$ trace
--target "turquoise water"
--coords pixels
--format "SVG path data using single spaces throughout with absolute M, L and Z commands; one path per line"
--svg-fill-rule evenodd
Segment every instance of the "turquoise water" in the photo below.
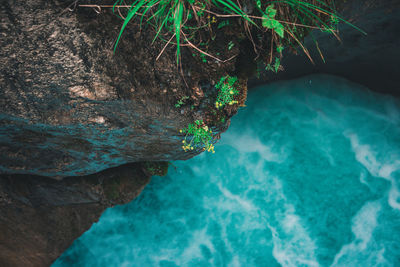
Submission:
M 389 97 L 379 95 L 341 79 L 329 76 L 311 76 L 299 80 L 277 83 L 251 90 L 247 103 L 232 120 L 231 126 L 216 146 L 216 154 L 203 154 L 188 161 L 174 162 L 176 168 L 170 167 L 168 177 L 155 177 L 138 198 L 129 204 L 106 210 L 99 221 L 70 247 L 52 266 L 312 266 L 400 266 L 400 102 Z

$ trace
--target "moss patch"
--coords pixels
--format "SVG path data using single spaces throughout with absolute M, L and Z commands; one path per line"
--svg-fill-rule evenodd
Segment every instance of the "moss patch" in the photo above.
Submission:
M 145 173 L 147 173 L 152 176 L 156 175 L 157 176 L 163 176 L 167 175 L 169 163 L 164 161 L 162 162 L 146 162 L 142 163 L 143 169 Z

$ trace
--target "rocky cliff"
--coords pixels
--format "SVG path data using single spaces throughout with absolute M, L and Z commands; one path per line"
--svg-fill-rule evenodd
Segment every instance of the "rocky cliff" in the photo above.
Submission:
M 183 49 L 181 67 L 176 64 L 175 46 L 169 46 L 156 61 L 157 56 L 166 44 L 158 38 L 152 45 L 155 32 L 150 28 L 144 29 L 133 23 L 127 28 L 115 54 L 113 48 L 122 21 L 108 9 L 98 13 L 90 8 L 79 8 L 76 1 L 39 0 L 19 1 L 1 1 L 0 18 L 1 45 L 0 58 L 0 110 L 0 173 L 22 173 L 47 176 L 55 178 L 89 174 L 130 162 L 145 161 L 162 161 L 187 159 L 197 154 L 202 150 L 186 152 L 180 147 L 183 137 L 178 131 L 198 119 L 208 122 L 216 134 L 227 127 L 228 119 L 235 111 L 230 111 L 225 122 L 218 125 L 209 122 L 208 105 L 215 106 L 210 100 L 214 83 L 225 74 L 234 71 L 235 59 L 225 63 L 210 61 L 205 64 L 193 57 L 189 49 Z M 183 97 L 189 98 L 185 106 L 179 109 L 174 106 Z M 239 51 L 235 48 L 220 56 L 234 57 Z M 105 5 L 114 1 L 103 1 Z
M 238 31 L 225 32 L 216 42 L 223 44 L 221 59 L 233 58 L 225 62 L 210 60 L 206 63 L 199 57 L 194 57 L 189 49 L 182 48 L 182 68 L 176 65 L 175 48 L 169 45 L 157 61 L 156 57 L 166 44 L 158 39 L 151 46 L 154 34 L 151 29 L 132 24 L 127 29 L 114 55 L 113 48 L 121 23 L 111 11 L 78 7 L 80 1 L 46 0 L 6 0 L 0 2 L 0 108 L 0 163 L 0 249 L 0 266 L 47 266 L 98 219 L 104 208 L 128 202 L 140 193 L 152 174 L 162 174 L 166 167 L 165 163 L 134 163 L 96 173 L 101 170 L 127 163 L 142 161 L 164 161 L 190 158 L 201 151 L 184 152 L 181 148 L 182 135 L 178 131 L 200 118 L 212 125 L 216 140 L 229 124 L 229 118 L 235 114 L 237 107 L 222 110 L 217 123 L 209 108 L 214 104 L 215 90 L 212 86 L 221 76 L 232 73 L 241 77 L 240 83 L 244 102 L 247 76 L 254 72 L 252 45 L 237 41 Z M 395 94 L 399 75 L 397 67 L 399 40 L 398 36 L 399 2 L 394 0 L 376 1 L 345 1 L 342 14 L 368 33 L 366 37 L 345 26 L 339 29 L 343 45 L 339 46 L 331 37 L 316 36 L 326 63 L 318 62 L 319 52 L 312 48 L 312 38 L 306 39 L 316 65 L 310 65 L 304 55 L 285 55 L 283 59 L 284 72 L 268 73 L 268 80 L 286 79 L 317 72 L 322 72 L 340 75 L 370 87 L 376 85 Z M 175 104 L 186 96 L 189 100 L 181 107 L 176 109 Z M 113 1 L 87 1 L 84 3 L 113 4 Z M 238 44 L 231 49 L 226 49 L 228 41 Z
M 172 46 L 167 47 L 157 61 L 156 57 L 166 44 L 158 39 L 151 45 L 155 32 L 149 28 L 141 28 L 133 22 L 127 29 L 114 55 L 113 48 L 122 21 L 108 9 L 78 8 L 79 1 L 36 0 L 22 1 L 7 0 L 0 3 L 0 174 L 0 222 L 0 266 L 48 266 L 78 237 L 97 220 L 105 208 L 128 202 L 138 195 L 153 174 L 164 174 L 167 167 L 162 161 L 188 159 L 202 150 L 183 151 L 182 146 L 183 135 L 178 132 L 196 120 L 203 120 L 214 131 L 214 141 L 219 138 L 219 133 L 227 129 L 230 117 L 236 112 L 237 106 L 211 113 L 209 106 L 214 106 L 216 91 L 212 85 L 222 77 L 235 71 L 235 62 L 240 49 L 236 48 L 221 53 L 221 57 L 233 59 L 226 62 L 209 61 L 204 63 L 200 57 L 193 57 L 189 49 L 182 48 L 181 67 L 176 64 L 176 49 Z M 245 96 L 246 80 L 242 79 L 237 83 Z M 85 1 L 85 3 L 113 4 L 113 1 Z M 183 98 L 186 102 L 177 109 L 176 104 Z M 215 121 L 216 114 L 225 120 Z M 121 167 L 110 168 L 129 163 Z

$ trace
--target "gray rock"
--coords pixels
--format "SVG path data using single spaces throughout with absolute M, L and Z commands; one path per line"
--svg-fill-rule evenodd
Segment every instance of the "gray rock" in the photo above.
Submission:
M 66 249 L 71 245 L 73 241 L 90 228 L 91 224 L 97 221 L 104 210 L 114 205 L 127 203 L 136 197 L 150 180 L 150 176 L 146 172 L 146 163 L 133 163 L 109 169 L 99 173 L 81 177 L 69 177 L 59 181 L 45 177 L 26 175 L 0 175 L 0 266 L 48 266 Z
M 56 178 L 94 173 L 104 169 L 131 162 L 144 161 L 163 161 L 188 159 L 199 152 L 186 153 L 181 148 L 180 130 L 194 121 L 192 112 L 182 114 L 174 105 L 181 96 L 193 94 L 191 89 L 201 80 L 213 79 L 205 69 L 208 65 L 196 69 L 191 61 L 184 62 L 184 67 L 194 78 L 186 77 L 187 87 L 177 67 L 174 47 L 167 48 L 159 60 L 154 60 L 165 44 L 159 39 L 151 46 L 154 35 L 152 29 L 142 30 L 132 22 L 127 28 L 114 55 L 112 50 L 122 22 L 108 9 L 98 14 L 89 8 L 78 8 L 72 11 L 67 8 L 74 1 L 22 0 L 5 0 L 0 2 L 0 111 L 0 172 L 42 175 Z

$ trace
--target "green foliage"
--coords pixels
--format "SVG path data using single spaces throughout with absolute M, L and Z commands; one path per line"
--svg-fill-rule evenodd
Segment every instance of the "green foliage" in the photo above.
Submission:
M 207 63 L 207 55 L 203 54 L 205 53 L 200 53 L 199 56 L 200 58 L 203 63 Z M 198 56 L 194 53 L 192 53 L 192 56 L 194 57 Z
M 217 31 L 229 25 L 239 26 L 243 27 L 243 33 L 239 36 L 248 36 L 259 58 L 263 58 L 262 67 L 268 62 L 266 69 L 277 73 L 281 68 L 280 57 L 276 57 L 273 62 L 274 48 L 282 57 L 283 45 L 294 48 L 298 44 L 312 61 L 311 57 L 301 42 L 303 38 L 311 29 L 316 28 L 335 34 L 337 23 L 341 21 L 355 28 L 365 34 L 362 30 L 339 17 L 330 5 L 335 0 L 250 0 L 246 1 L 228 0 L 131 0 L 130 8 L 128 8 L 114 48 L 115 52 L 127 24 L 134 19 L 142 25 L 143 23 L 155 29 L 155 35 L 153 41 L 158 38 L 166 43 L 161 52 L 170 44 L 176 46 L 176 55 L 177 65 L 180 61 L 181 46 L 191 47 L 197 51 L 191 55 L 198 54 L 203 62 L 207 64 L 207 57 L 211 57 L 217 61 L 225 62 L 231 59 L 222 60 L 210 54 L 220 55 L 227 51 L 214 51 L 217 49 L 209 49 L 210 41 L 216 40 Z M 212 138 L 212 131 L 201 121 L 197 121 L 180 131 L 186 134 L 183 147 L 185 151 L 201 147 L 205 150 L 213 151 Z M 239 103 L 234 97 L 240 93 L 235 87 L 238 78 L 227 76 L 221 78 L 215 87 L 219 90 L 215 104 L 216 110 L 227 105 L 233 105 Z M 228 43 L 227 50 L 231 49 L 245 37 L 238 37 Z M 174 106 L 178 108 L 185 104 L 186 97 L 182 97 Z M 242 7 L 255 6 L 254 12 L 247 14 Z M 113 13 L 117 5 L 125 5 L 125 0 L 117 0 L 113 7 Z M 223 29 L 223 38 L 233 34 L 229 29 Z M 257 68 L 257 74 L 261 73 L 259 68 Z M 216 44 L 216 48 L 223 47 Z
M 177 43 L 177 62 L 179 62 L 180 52 L 180 41 L 181 29 L 183 17 L 183 8 L 184 10 L 183 3 L 180 1 L 175 1 L 176 5 L 174 17 L 174 23 L 175 35 Z
M 156 175 L 157 176 L 164 176 L 167 174 L 170 163 L 168 162 L 163 161 L 161 162 L 152 162 L 148 161 L 150 162 L 143 162 L 142 165 L 145 170 L 152 176 Z
M 217 27 L 217 29 L 220 29 L 226 26 L 230 25 L 229 20 L 225 20 L 221 22 L 220 22 Z
M 262 22 L 262 26 L 266 28 L 275 30 L 276 33 L 282 38 L 284 38 L 284 26 L 279 22 L 275 19 L 275 18 L 277 11 L 278 10 L 274 9 L 274 5 L 272 4 L 271 3 L 265 10 L 265 14 L 261 17 L 263 18 Z
M 339 24 L 339 19 L 336 17 L 332 15 L 331 17 L 330 15 L 330 18 L 328 28 L 324 27 L 325 28 L 321 28 L 321 31 L 329 33 L 333 33 L 333 31 L 337 30 L 338 22 Z
M 143 20 L 156 29 L 155 39 L 161 35 L 160 39 L 177 46 L 177 64 L 179 61 L 181 45 L 188 45 L 194 49 L 194 45 L 188 41 L 194 38 L 196 31 L 204 29 L 211 30 L 210 24 L 218 22 L 216 17 L 239 17 L 247 23 L 244 30 L 249 31 L 248 25 L 255 25 L 259 31 L 264 33 L 263 29 L 272 30 L 272 34 L 275 34 L 282 39 L 286 39 L 290 45 L 293 39 L 302 47 L 307 56 L 312 60 L 307 51 L 301 43 L 306 28 L 313 28 L 318 27 L 322 30 L 334 34 L 339 21 L 343 21 L 360 31 L 364 32 L 335 14 L 333 0 L 270 0 L 266 1 L 252 0 L 247 5 L 253 4 L 257 9 L 252 16 L 247 15 L 234 0 L 133 0 L 126 16 L 113 51 L 115 51 L 127 23 L 138 16 L 142 25 Z M 217 29 L 221 29 L 230 23 L 228 19 L 224 19 L 218 24 Z M 208 53 L 202 52 L 200 56 L 203 62 L 207 62 Z M 122 0 L 117 0 L 113 8 L 113 12 L 116 5 L 126 3 Z M 278 45 L 283 42 L 273 37 L 274 42 Z M 228 50 L 232 49 L 234 45 L 232 41 L 228 45 Z M 275 64 L 274 68 L 270 67 L 276 71 L 279 64 Z M 211 40 L 214 40 L 216 35 L 211 35 Z M 262 49 L 266 49 L 266 45 L 261 44 Z M 296 25 L 302 29 L 298 32 Z M 217 14 L 220 10 L 224 14 Z M 185 29 L 190 32 L 185 34 Z M 264 38 L 259 38 L 260 42 Z M 205 45 L 208 46 L 208 40 Z M 254 47 L 258 46 L 253 43 Z
M 201 53 L 200 56 L 201 59 L 203 63 L 207 63 L 207 59 L 205 54 Z
M 176 46 L 176 59 L 179 64 L 181 50 L 181 46 L 188 46 L 200 52 L 201 59 L 205 64 L 209 56 L 218 60 L 206 50 L 202 50 L 196 46 L 199 42 L 204 43 L 207 49 L 210 41 L 216 38 L 215 30 L 230 25 L 242 25 L 244 32 L 250 33 L 256 30 L 259 43 L 256 44 L 253 38 L 249 37 L 257 53 L 266 61 L 267 56 L 262 54 L 269 49 L 271 54 L 274 45 L 264 41 L 269 40 L 277 45 L 285 44 L 291 46 L 299 45 L 312 62 L 311 57 L 302 43 L 304 35 L 314 28 L 318 28 L 322 30 L 336 35 L 337 25 L 340 21 L 345 23 L 365 34 L 362 30 L 338 16 L 335 11 L 333 0 L 249 0 L 245 6 L 241 1 L 229 0 L 133 0 L 126 15 L 114 48 L 114 52 L 128 23 L 136 18 L 140 18 L 140 26 L 143 22 L 155 28 L 156 32 L 154 40 L 158 38 L 166 42 L 166 46 L 170 44 Z M 252 5 L 256 7 L 253 13 L 248 15 L 242 8 Z M 275 60 L 274 66 L 268 68 L 277 72 L 281 63 Z M 116 5 L 125 5 L 125 0 L 117 0 L 113 6 L 114 13 Z M 229 42 L 228 51 L 233 48 L 234 42 Z M 264 38 L 267 32 L 274 35 L 270 38 Z M 241 23 L 236 24 L 234 20 L 241 20 Z M 208 37 L 203 33 L 210 33 Z M 218 50 L 214 53 L 218 56 Z
M 177 49 L 176 55 L 177 57 L 177 62 L 179 62 L 180 52 L 180 47 L 182 42 L 181 37 L 184 36 L 184 41 L 188 41 L 186 37 L 182 34 L 184 29 L 188 29 L 194 31 L 205 26 L 204 23 L 196 28 L 186 26 L 186 22 L 194 17 L 193 11 L 196 10 L 196 16 L 204 16 L 204 11 L 212 6 L 231 14 L 238 15 L 247 21 L 253 24 L 254 23 L 248 16 L 236 3 L 231 0 L 214 0 L 210 1 L 180 0 L 163 0 L 159 1 L 155 0 L 134 0 L 130 8 L 122 26 L 114 48 L 114 52 L 127 25 L 130 21 L 139 16 L 140 18 L 140 24 L 146 18 L 148 23 L 155 26 L 157 32 L 154 39 L 156 39 L 164 29 L 175 37 Z M 117 0 L 112 8 L 114 13 L 116 6 L 124 3 L 124 0 Z M 153 11 L 152 15 L 147 17 L 146 16 L 151 10 Z
M 280 59 L 281 58 L 277 57 L 276 56 L 275 61 L 273 65 L 269 64 L 268 63 L 265 69 L 277 73 L 281 65 L 280 63 Z
M 332 25 L 337 25 L 339 22 L 339 18 L 338 20 L 337 16 L 331 15 L 330 21 Z
M 231 40 L 228 45 L 228 50 L 231 50 L 234 46 L 235 45 Z
M 239 94 L 239 92 L 234 86 L 237 80 L 237 77 L 232 77 L 228 75 L 223 77 L 220 80 L 215 86 L 219 91 L 218 92 L 217 100 L 215 104 L 216 108 L 219 108 L 224 106 L 228 104 L 229 105 L 237 104 L 239 102 L 235 100 L 234 101 L 234 96 Z
M 181 129 L 180 132 L 185 134 L 185 138 L 182 142 L 183 144 L 182 148 L 186 151 L 197 149 L 207 150 L 209 152 L 214 152 L 214 146 L 212 143 L 213 136 L 212 131 L 202 120 L 197 120 L 193 123 L 189 124 L 187 128 Z
M 284 48 L 282 45 L 278 45 L 276 49 L 278 53 L 283 53 L 281 52 L 285 49 Z
M 186 100 L 190 98 L 187 96 L 183 96 L 183 98 L 182 96 L 174 106 L 177 108 L 182 107 L 180 106 L 184 105 Z

